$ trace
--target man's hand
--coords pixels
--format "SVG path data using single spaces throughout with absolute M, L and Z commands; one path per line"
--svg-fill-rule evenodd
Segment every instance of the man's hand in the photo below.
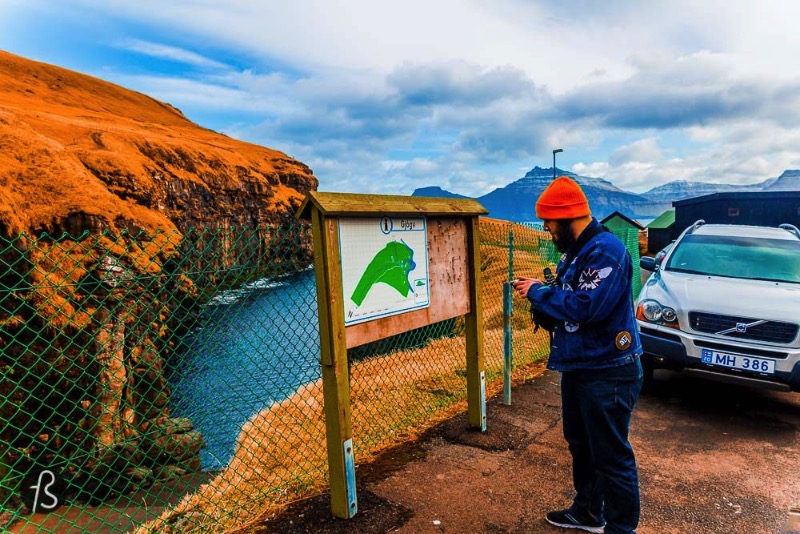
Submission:
M 518 295 L 523 298 L 527 298 L 528 292 L 531 286 L 537 284 L 542 284 L 544 281 L 534 278 L 520 277 L 513 281 L 512 282 L 512 286 Z

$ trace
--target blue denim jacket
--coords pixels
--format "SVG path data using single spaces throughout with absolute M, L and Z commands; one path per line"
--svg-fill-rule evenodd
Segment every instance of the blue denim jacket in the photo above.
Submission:
M 642 350 L 633 308 L 632 285 L 633 266 L 630 255 L 621 241 L 609 231 L 602 231 L 591 237 L 569 261 L 570 253 L 562 255 L 557 270 L 557 284 L 553 287 L 543 284 L 532 285 L 527 295 L 533 306 L 556 320 L 548 365 L 549 369 L 560 371 L 614 367 L 631 362 L 641 355 Z M 599 222 L 594 219 L 584 231 L 601 229 Z

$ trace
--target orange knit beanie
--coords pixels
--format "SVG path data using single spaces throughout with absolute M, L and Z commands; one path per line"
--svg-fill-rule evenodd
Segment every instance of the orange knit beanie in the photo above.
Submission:
M 590 210 L 587 198 L 579 185 L 573 180 L 566 176 L 560 176 L 548 185 L 542 193 L 536 203 L 536 214 L 539 219 L 544 220 L 572 219 L 590 215 Z

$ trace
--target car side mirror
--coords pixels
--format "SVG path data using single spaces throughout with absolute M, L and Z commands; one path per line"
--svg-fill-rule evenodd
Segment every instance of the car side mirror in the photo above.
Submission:
M 661 262 L 657 262 L 655 258 L 651 257 L 640 257 L 640 267 L 646 270 L 651 271 L 656 271 Z

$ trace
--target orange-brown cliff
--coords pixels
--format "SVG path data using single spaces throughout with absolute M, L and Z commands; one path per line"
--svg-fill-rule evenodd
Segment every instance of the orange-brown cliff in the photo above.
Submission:
M 306 193 L 318 185 L 309 167 L 277 151 L 232 139 L 192 123 L 173 107 L 136 92 L 65 69 L 32 61 L 0 51 L 0 378 L 0 471 L 0 481 L 21 479 L 38 466 L 67 465 L 59 472 L 78 492 L 79 499 L 102 500 L 113 494 L 96 488 L 103 486 L 122 494 L 152 478 L 167 478 L 176 470 L 199 470 L 203 437 L 185 420 L 171 418 L 167 362 L 184 356 L 176 352 L 204 300 L 221 287 L 305 268 L 311 261 L 307 227 L 294 222 L 293 215 Z M 13 510 L 24 510 L 20 489 L 0 483 L 0 531 Z M 279 232 L 271 223 L 295 223 Z
M 277 151 L 228 137 L 192 123 L 177 109 L 145 95 L 96 78 L 0 51 L 0 235 L 11 237 L 23 231 L 77 234 L 84 230 L 186 229 L 195 226 L 250 226 L 282 220 L 292 214 L 306 193 L 319 185 L 308 166 Z

